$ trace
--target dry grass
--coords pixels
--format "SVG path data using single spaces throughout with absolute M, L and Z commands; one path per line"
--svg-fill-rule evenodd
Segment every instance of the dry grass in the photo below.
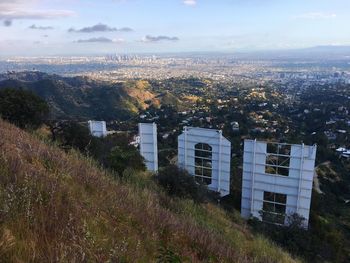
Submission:
M 0 120 L 0 262 L 155 262 L 165 250 L 187 262 L 294 262 L 290 256 L 263 238 L 251 235 L 239 218 L 234 215 L 229 216 L 220 209 L 212 205 L 199 206 L 188 200 L 178 200 L 172 199 L 159 190 L 145 175 L 129 174 L 127 182 L 116 181 L 111 175 L 97 167 L 94 162 L 74 152 L 66 154 L 54 146 L 49 146 L 30 135 Z

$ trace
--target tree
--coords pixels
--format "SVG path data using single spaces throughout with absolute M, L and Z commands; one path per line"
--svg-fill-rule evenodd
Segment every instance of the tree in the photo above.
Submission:
M 196 181 L 194 177 L 190 175 L 187 171 L 180 169 L 176 165 L 171 165 L 166 167 L 159 171 L 159 173 L 156 179 L 158 182 L 170 195 L 175 196 L 182 198 L 189 198 L 194 200 L 198 202 L 204 202 L 208 194 L 208 190 L 205 185 L 203 185 Z
M 122 176 L 124 171 L 128 168 L 133 168 L 133 170 L 138 171 L 142 171 L 146 169 L 143 158 L 134 146 L 129 145 L 125 144 L 121 144 L 123 145 L 118 145 L 113 148 L 112 149 L 109 155 L 108 160 L 107 166 L 115 171 L 121 176 Z
M 26 128 L 33 129 L 38 128 L 42 124 L 46 117 L 49 112 L 49 108 L 47 104 L 44 100 L 37 96 L 33 93 L 29 91 L 13 89 L 4 89 L 0 91 L 0 115 L 3 119 L 8 121 L 16 125 L 21 128 Z
M 88 153 L 89 146 L 95 138 L 92 137 L 87 127 L 78 123 L 74 121 L 64 121 L 56 123 L 49 125 L 52 135 L 53 142 L 54 141 L 58 140 L 61 148 L 67 149 L 74 148 L 79 150 L 84 153 Z

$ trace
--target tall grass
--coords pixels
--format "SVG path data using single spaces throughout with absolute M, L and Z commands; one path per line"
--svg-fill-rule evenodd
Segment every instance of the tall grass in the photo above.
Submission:
M 109 173 L 101 169 L 91 160 L 83 157 L 78 153 L 73 151 L 67 154 L 52 145 L 47 145 L 36 138 L 0 120 L 0 258 L 2 262 L 154 262 L 163 258 L 192 262 L 294 262 L 290 256 L 263 238 L 252 236 L 237 215 L 227 213 L 212 204 L 199 205 L 190 201 L 171 198 L 155 185 L 147 174 L 137 174 L 130 170 L 126 171 L 123 180 L 117 180 Z

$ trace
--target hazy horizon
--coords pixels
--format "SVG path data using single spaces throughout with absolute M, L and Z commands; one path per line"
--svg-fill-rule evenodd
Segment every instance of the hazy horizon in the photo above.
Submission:
M 350 23 L 350 2 L 345 0 L 311 0 L 306 2 L 301 0 L 288 1 L 268 0 L 264 1 L 254 0 L 223 0 L 219 1 L 203 0 L 108 0 L 101 2 L 94 0 L 83 1 L 79 0 L 0 0 L 0 32 L 2 36 L 0 43 L 0 57 L 21 56 L 37 56 L 92 55 L 114 53 L 132 54 L 151 53 L 227 53 L 281 50 L 290 50 L 320 46 L 350 46 L 350 29 L 344 26 Z

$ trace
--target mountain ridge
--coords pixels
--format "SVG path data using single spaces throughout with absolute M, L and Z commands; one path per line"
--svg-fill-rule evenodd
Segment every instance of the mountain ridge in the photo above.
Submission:
M 67 119 L 84 120 L 93 119 L 114 120 L 124 120 L 134 116 L 141 110 L 145 109 L 151 105 L 158 107 L 161 105 L 161 101 L 156 97 L 160 94 L 153 93 L 150 88 L 148 82 L 144 81 L 133 81 L 113 83 L 93 80 L 86 77 L 76 77 L 70 78 L 38 72 L 20 72 L 18 73 L 11 73 L 0 75 L 0 88 L 10 88 L 30 90 L 48 102 L 51 109 L 51 118 L 56 119 Z

